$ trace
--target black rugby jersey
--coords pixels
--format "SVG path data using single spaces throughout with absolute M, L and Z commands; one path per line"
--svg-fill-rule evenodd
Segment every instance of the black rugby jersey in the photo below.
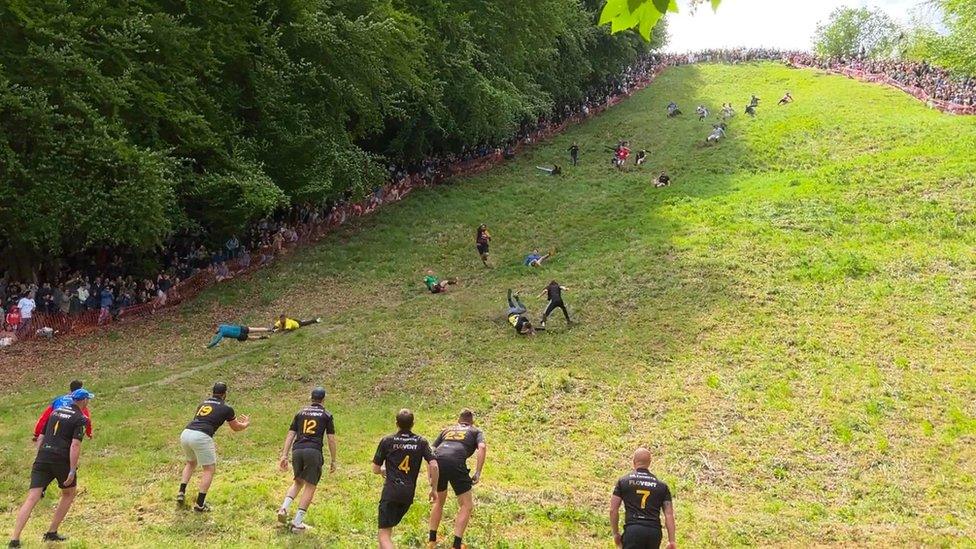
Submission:
M 45 426 L 42 443 L 38 450 L 36 461 L 40 463 L 61 463 L 70 459 L 70 448 L 73 440 L 83 440 L 85 430 L 88 420 L 77 405 L 72 404 L 68 406 L 59 407 L 52 412 Z
M 224 400 L 215 397 L 211 397 L 202 402 L 198 407 L 193 419 L 186 427 L 186 429 L 199 431 L 213 437 L 215 433 L 223 423 L 234 420 L 236 416 L 233 408 L 226 404 Z
M 372 462 L 377 465 L 385 465 L 385 481 L 382 493 L 381 499 L 400 503 L 411 503 L 414 498 L 416 485 L 422 460 L 428 462 L 435 458 L 429 444 L 426 439 L 409 431 L 401 431 L 392 435 L 388 435 L 380 441 Z
M 634 471 L 620 478 L 614 487 L 613 495 L 620 497 L 623 501 L 625 508 L 625 525 L 637 524 L 654 527 L 661 528 L 661 520 L 660 515 L 664 502 L 673 500 L 667 484 L 657 478 L 646 469 L 642 468 Z
M 322 450 L 324 437 L 335 434 L 333 415 L 318 403 L 313 403 L 296 413 L 289 429 L 297 433 L 297 437 L 292 450 L 308 448 Z
M 448 460 L 455 462 L 463 462 L 477 450 L 479 444 L 486 442 L 483 432 L 472 425 L 458 424 L 442 431 L 434 441 L 435 452 L 435 458 Z

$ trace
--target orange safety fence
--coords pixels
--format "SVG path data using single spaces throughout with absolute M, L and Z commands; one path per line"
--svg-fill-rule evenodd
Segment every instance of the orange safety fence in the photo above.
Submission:
M 382 187 L 378 199 L 375 194 L 359 202 L 336 207 L 330 214 L 314 222 L 301 224 L 294 229 L 299 236 L 297 240 L 263 248 L 252 252 L 245 258 L 239 257 L 227 262 L 230 278 L 252 272 L 299 246 L 314 243 L 353 218 L 368 215 L 384 204 L 401 200 L 415 188 L 435 185 L 451 177 L 474 175 L 506 161 L 500 148 L 485 156 L 456 162 L 440 168 L 429 178 L 414 173 Z M 206 289 L 219 282 L 212 267 L 197 272 L 173 287 L 161 298 L 148 302 L 111 310 L 104 313 L 100 309 L 88 310 L 73 314 L 59 313 L 51 314 L 36 312 L 28 328 L 20 330 L 17 335 L 18 341 L 47 337 L 79 336 L 90 333 L 108 324 L 149 316 L 160 310 L 172 307 L 195 297 Z M 532 144 L 550 137 L 599 114 L 647 86 L 667 67 L 664 63 L 652 68 L 649 75 L 640 79 L 624 93 L 612 96 L 604 103 L 589 110 L 586 115 L 576 114 L 557 124 L 544 127 L 517 141 L 513 149 L 517 152 Z

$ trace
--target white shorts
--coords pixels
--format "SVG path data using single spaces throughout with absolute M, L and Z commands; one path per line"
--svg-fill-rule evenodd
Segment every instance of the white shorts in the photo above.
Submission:
M 216 448 L 213 438 L 202 432 L 185 428 L 180 437 L 181 445 L 185 453 L 187 461 L 193 461 L 202 466 L 214 465 L 217 459 Z

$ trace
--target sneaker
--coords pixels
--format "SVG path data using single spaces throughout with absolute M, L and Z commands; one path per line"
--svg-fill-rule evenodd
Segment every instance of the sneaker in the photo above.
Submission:
M 315 320 L 316 323 L 321 323 L 322 319 L 319 317 L 318 316 Z
M 278 522 L 282 524 L 286 524 L 288 520 L 288 515 L 287 510 L 283 509 L 285 508 L 280 508 L 277 513 L 277 518 Z
M 194 504 L 193 509 L 195 512 L 202 513 L 208 513 L 212 511 L 211 507 L 208 503 L 204 503 L 202 506 Z
M 48 532 L 44 534 L 42 540 L 46 542 L 60 542 L 67 541 L 68 538 L 60 535 L 56 532 Z
M 176 502 L 182 506 L 185 502 L 185 493 L 180 492 L 176 497 Z
M 290 529 L 292 533 L 296 534 L 300 534 L 308 532 L 312 530 L 312 528 L 303 522 L 302 524 L 298 525 L 292 524 Z
M 8 544 L 8 548 L 18 548 L 22 547 L 21 542 L 18 540 L 10 540 Z

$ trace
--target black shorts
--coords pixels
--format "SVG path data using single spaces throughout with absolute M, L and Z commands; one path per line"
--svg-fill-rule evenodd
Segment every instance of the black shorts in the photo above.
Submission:
M 624 527 L 622 539 L 624 549 L 659 549 L 663 537 L 661 528 L 653 526 L 640 524 L 631 524 Z
M 70 471 L 70 465 L 68 461 L 57 463 L 40 463 L 35 461 L 31 471 L 30 488 L 33 489 L 37 488 L 46 489 L 52 481 L 56 480 L 60 489 L 77 486 L 77 472 L 74 480 L 70 486 L 64 485 Z
M 240 334 L 237 339 L 242 342 L 247 341 L 248 339 L 249 332 L 249 328 L 245 326 L 243 326 L 242 325 Z
M 489 243 L 485 242 L 480 242 L 476 244 L 476 248 L 479 254 L 481 255 L 488 254 L 489 252 Z
M 378 508 L 378 528 L 383 529 L 392 528 L 398 525 L 410 508 L 411 503 L 394 502 L 387 500 L 380 500 Z
M 321 478 L 324 461 L 322 451 L 315 448 L 293 449 L 292 456 L 294 478 L 302 480 L 307 483 L 316 486 Z
M 473 485 L 470 475 L 470 471 L 465 462 L 456 462 L 447 461 L 437 458 L 440 474 L 439 472 L 438 486 L 437 491 L 440 492 L 446 491 L 449 482 L 456 496 L 461 495 L 471 490 Z

